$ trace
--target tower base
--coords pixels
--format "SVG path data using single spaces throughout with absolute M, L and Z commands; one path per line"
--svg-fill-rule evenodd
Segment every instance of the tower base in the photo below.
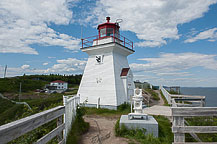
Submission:
M 145 135 L 146 134 L 153 134 L 154 137 L 158 137 L 158 123 L 154 118 L 153 116 L 148 116 L 148 119 L 147 120 L 139 119 L 134 119 L 130 120 L 128 119 L 128 115 L 122 115 L 120 119 L 120 126 L 123 125 L 127 126 L 126 127 L 126 128 L 131 129 L 142 129 L 142 128 L 146 129 Z
M 117 106 L 107 105 L 101 105 L 98 107 L 103 108 L 104 108 L 112 110 L 117 110 Z M 85 107 L 93 107 L 97 108 L 97 104 L 84 104 Z M 82 104 L 81 103 L 81 105 L 82 105 Z

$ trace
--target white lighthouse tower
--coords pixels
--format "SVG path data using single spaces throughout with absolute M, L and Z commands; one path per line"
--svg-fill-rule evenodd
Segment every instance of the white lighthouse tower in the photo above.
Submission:
M 134 53 L 133 46 L 133 42 L 126 38 L 120 35 L 119 30 L 119 24 L 109 22 L 111 17 L 106 17 L 107 22 L 102 24 L 98 25 L 98 35 L 84 39 L 82 39 L 82 46 L 81 50 L 89 55 L 89 56 L 83 75 L 77 95 L 80 96 L 80 103 L 86 102 L 86 106 L 95 107 L 99 104 L 101 108 L 117 109 L 117 107 L 125 102 L 129 102 L 133 94 L 135 86 L 133 80 L 133 75 L 128 63 L 127 56 Z

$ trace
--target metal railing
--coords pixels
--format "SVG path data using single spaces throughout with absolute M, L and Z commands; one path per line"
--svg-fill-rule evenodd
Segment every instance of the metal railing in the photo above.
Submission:
M 106 36 L 102 37 L 99 37 L 99 35 L 92 36 L 85 38 L 80 39 L 82 40 L 82 48 L 90 47 L 94 45 L 93 44 L 94 40 L 96 43 L 96 45 L 98 45 L 100 40 L 104 39 L 105 38 L 112 38 L 113 41 L 112 42 L 120 41 L 119 42 L 121 43 L 118 43 L 125 47 L 132 50 L 134 49 L 133 42 L 127 38 L 119 34 L 120 35 L 115 34 L 115 35 Z

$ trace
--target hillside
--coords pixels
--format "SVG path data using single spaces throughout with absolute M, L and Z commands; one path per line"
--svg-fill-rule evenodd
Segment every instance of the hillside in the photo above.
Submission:
M 50 83 L 51 81 L 60 80 L 68 82 L 69 86 L 69 87 L 73 87 L 79 85 L 82 75 L 67 75 L 69 76 L 63 75 L 52 74 L 48 75 L 28 75 L 20 76 L 9 78 L 0 78 L 0 93 L 6 93 L 4 92 L 11 93 L 19 93 L 20 83 L 22 83 L 22 92 L 26 92 L 33 91 L 37 89 L 42 89 L 45 85 L 46 84 Z

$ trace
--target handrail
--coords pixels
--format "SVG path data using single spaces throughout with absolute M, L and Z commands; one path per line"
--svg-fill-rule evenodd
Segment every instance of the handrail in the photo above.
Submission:
M 63 96 L 63 102 L 64 106 L 58 106 L 54 108 L 38 113 L 35 114 L 10 123 L 0 126 L 0 143 L 4 144 L 13 140 L 43 125 L 55 119 L 57 119 L 57 127 L 50 132 L 39 139 L 33 144 L 38 144 L 45 143 L 49 141 L 56 136 L 58 137 L 58 141 L 63 143 L 66 141 L 69 130 L 70 132 L 71 125 L 75 118 L 76 114 L 77 105 L 79 105 L 80 101 L 80 97 L 78 96 L 68 95 L 70 96 Z
M 160 86 L 160 89 L 165 97 L 168 103 L 168 104 L 172 105 L 172 107 L 174 106 L 179 106 L 180 104 L 178 105 L 178 103 L 176 103 L 176 100 L 181 101 L 183 102 L 182 106 L 185 106 L 184 101 L 199 101 L 201 106 L 203 106 L 201 107 L 205 106 L 205 96 L 196 96 L 190 95 L 192 96 L 188 95 L 177 95 L 171 94 L 162 86 Z M 187 104 L 186 106 L 188 106 Z
M 173 121 L 172 131 L 174 134 L 174 140 L 173 144 L 187 143 L 189 142 L 185 142 L 185 133 L 190 133 L 193 137 L 199 141 L 198 143 L 209 144 L 211 143 L 207 142 L 201 142 L 201 141 L 196 134 L 197 133 L 217 133 L 217 126 L 189 126 L 189 124 L 186 125 L 184 124 L 188 122 L 185 119 L 185 117 L 196 117 L 200 116 L 204 117 L 211 116 L 217 116 L 217 107 L 184 107 L 186 108 L 180 107 L 173 107 L 171 108 Z M 198 142 L 194 142 L 195 144 Z
M 27 117 L 10 123 L 0 126 L 0 137 L 1 143 L 5 143 L 9 142 L 14 139 L 18 138 L 18 137 L 23 135 L 28 132 L 33 130 L 44 124 L 49 122 L 63 115 L 65 111 L 65 107 L 63 106 L 59 106 L 54 108 L 32 115 Z
M 85 38 L 83 38 L 81 39 L 82 43 L 82 48 L 91 47 L 93 43 L 93 42 L 97 40 L 97 42 L 102 39 L 110 37 L 113 39 L 113 42 L 116 42 L 116 40 L 120 41 L 120 44 L 127 48 L 132 50 L 134 49 L 133 46 L 133 41 L 132 41 L 125 37 L 119 34 L 115 34 L 115 35 L 100 37 L 99 36 L 99 35 L 92 36 Z M 91 44 L 86 44 L 89 43 Z M 84 47 L 85 46 L 87 47 Z

